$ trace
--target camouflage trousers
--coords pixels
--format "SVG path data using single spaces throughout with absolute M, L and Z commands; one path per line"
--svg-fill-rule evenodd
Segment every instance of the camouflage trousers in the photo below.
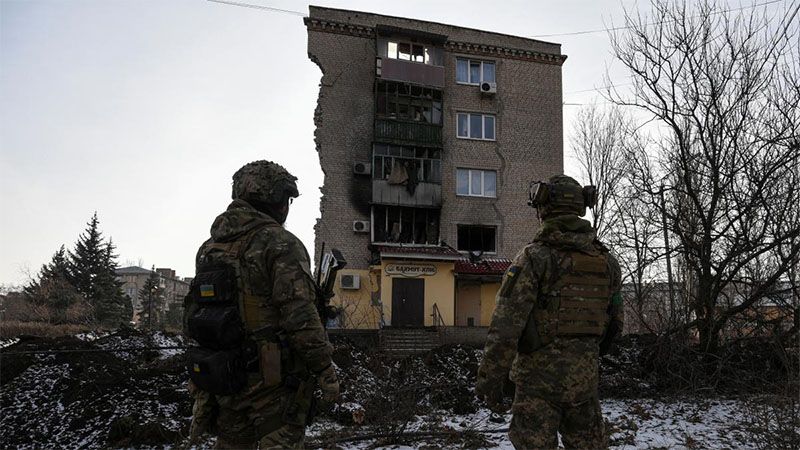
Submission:
M 234 395 L 218 396 L 195 389 L 192 422 L 190 430 L 190 438 L 194 443 L 204 431 L 217 435 L 216 449 L 276 449 L 303 448 L 306 413 L 302 412 L 290 418 L 285 414 L 291 402 L 296 401 L 296 393 L 283 387 L 264 388 L 260 382 L 256 382 L 242 392 Z
M 509 438 L 516 449 L 558 449 L 558 438 L 557 433 L 561 432 L 562 442 L 566 449 L 604 449 L 608 447 L 604 431 L 603 418 L 598 397 L 575 403 L 550 401 L 537 396 L 535 392 L 527 391 L 518 386 L 516 392 L 512 408 L 513 416 L 510 428 Z

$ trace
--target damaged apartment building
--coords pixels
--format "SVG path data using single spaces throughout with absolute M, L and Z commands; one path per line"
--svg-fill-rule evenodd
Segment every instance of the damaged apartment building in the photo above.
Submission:
M 321 68 L 322 76 L 315 118 L 315 140 L 324 176 L 320 218 L 316 225 L 316 257 L 324 246 L 341 250 L 348 263 L 336 280 L 334 301 L 344 309 L 338 325 L 344 328 L 451 326 L 488 326 L 500 281 L 516 252 L 532 239 L 538 225 L 535 210 L 527 206 L 528 183 L 563 172 L 562 112 L 562 56 L 559 44 L 437 23 L 352 11 L 312 6 L 306 20 L 309 58 Z

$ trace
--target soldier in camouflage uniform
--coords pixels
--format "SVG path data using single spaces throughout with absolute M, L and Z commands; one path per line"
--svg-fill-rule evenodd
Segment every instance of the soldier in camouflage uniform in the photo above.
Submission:
M 622 330 L 621 272 L 617 261 L 596 238 L 596 233 L 589 222 L 580 218 L 592 203 L 584 199 L 587 190 L 570 177 L 561 175 L 550 178 L 548 185 L 549 199 L 536 205 L 543 223 L 532 243 L 521 250 L 504 276 L 497 298 L 483 359 L 479 369 L 476 391 L 495 412 L 505 412 L 502 388 L 509 378 L 516 386 L 512 409 L 513 416 L 509 436 L 515 448 L 558 448 L 558 431 L 566 448 L 594 449 L 607 447 L 597 390 L 599 378 L 598 369 L 599 355 Z
M 258 330 L 269 329 L 280 334 L 283 348 L 277 350 L 279 361 L 265 361 L 269 352 L 258 353 L 261 361 L 248 368 L 247 381 L 244 389 L 232 395 L 213 395 L 190 383 L 190 391 L 194 399 L 193 418 L 190 431 L 192 443 L 205 431 L 217 434 L 217 448 L 302 448 L 307 417 L 315 385 L 321 388 L 324 400 L 333 401 L 338 397 L 339 385 L 331 361 L 332 349 L 315 306 L 316 288 L 309 266 L 309 257 L 302 243 L 282 226 L 287 216 L 291 198 L 298 196 L 295 178 L 279 165 L 268 161 L 256 161 L 243 166 L 233 177 L 233 201 L 224 212 L 217 217 L 211 228 L 211 238 L 200 247 L 197 256 L 198 270 L 221 250 L 236 248 L 239 265 L 238 273 L 244 293 L 239 312 L 249 339 L 259 348 L 266 348 L 267 336 L 259 335 Z M 184 321 L 194 313 L 193 305 L 188 304 Z

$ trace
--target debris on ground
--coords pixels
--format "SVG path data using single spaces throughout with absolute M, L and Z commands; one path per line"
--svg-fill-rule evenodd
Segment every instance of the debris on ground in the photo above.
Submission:
M 123 328 L 110 334 L 90 333 L 60 338 L 23 336 L 5 343 L 0 354 L 0 439 L 7 448 L 72 447 L 98 448 L 119 447 L 179 447 L 185 443 L 191 414 L 191 401 L 187 391 L 183 349 L 184 342 L 179 335 L 162 332 L 149 333 Z M 512 416 L 492 414 L 474 395 L 474 383 L 483 351 L 463 345 L 449 345 L 399 360 L 341 337 L 334 339 L 334 364 L 341 381 L 342 399 L 338 405 L 321 405 L 316 423 L 310 427 L 307 441 L 312 447 L 356 449 L 395 446 L 418 448 L 512 448 L 506 433 Z M 791 421 L 798 404 L 750 397 L 716 398 L 712 395 L 674 397 L 660 394 L 653 375 L 643 369 L 649 337 L 625 338 L 621 345 L 601 360 L 601 398 L 612 448 L 690 447 L 756 448 L 765 433 L 784 432 L 784 442 L 793 442 L 800 428 Z M 27 353 L 52 350 L 67 351 L 60 353 Z M 149 346 L 163 349 L 135 350 Z

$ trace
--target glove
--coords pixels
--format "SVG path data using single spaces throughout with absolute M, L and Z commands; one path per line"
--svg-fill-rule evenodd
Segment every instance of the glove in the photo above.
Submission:
M 324 401 L 332 403 L 338 400 L 340 392 L 340 387 L 333 365 L 331 364 L 317 375 L 317 382 L 322 391 Z
M 616 321 L 612 321 L 608 327 L 602 339 L 599 344 L 599 355 L 602 356 L 606 354 L 610 351 L 612 343 L 619 333 L 620 335 L 621 328 Z

